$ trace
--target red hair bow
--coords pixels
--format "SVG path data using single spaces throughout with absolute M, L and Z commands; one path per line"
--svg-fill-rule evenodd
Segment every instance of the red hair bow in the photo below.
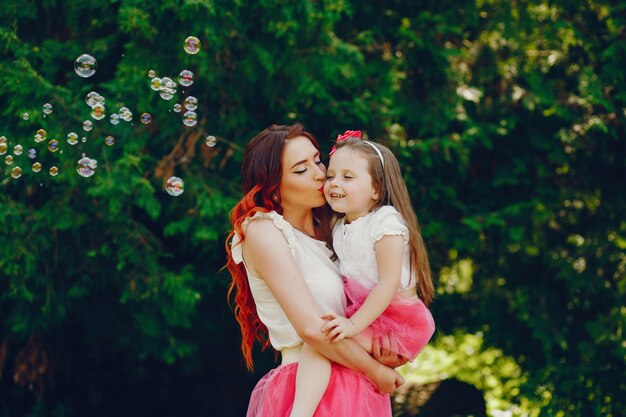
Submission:
M 350 137 L 361 139 L 361 131 L 359 130 L 355 131 L 351 130 L 348 130 L 343 133 L 345 134 L 339 135 L 337 137 L 336 142 L 340 142 L 345 140 L 349 138 Z M 336 150 L 336 148 L 334 145 L 329 154 L 331 157 Z

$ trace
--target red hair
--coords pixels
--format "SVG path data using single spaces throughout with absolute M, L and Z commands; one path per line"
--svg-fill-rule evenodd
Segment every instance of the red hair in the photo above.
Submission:
M 270 345 L 268 330 L 258 317 L 254 300 L 251 293 L 244 264 L 237 264 L 233 261 L 230 244 L 235 233 L 240 237 L 240 244 L 245 240 L 245 234 L 242 226 L 245 219 L 252 216 L 257 212 L 266 212 L 275 211 L 282 214 L 278 192 L 282 175 L 282 158 L 285 145 L 288 140 L 300 136 L 306 136 L 319 151 L 319 144 L 312 134 L 304 131 L 300 122 L 290 126 L 274 125 L 262 131 L 249 142 L 244 152 L 242 164 L 242 185 L 243 197 L 234 207 L 231 213 L 232 229 L 226 241 L 227 261 L 226 267 L 232 276 L 227 296 L 241 330 L 242 337 L 241 350 L 248 370 L 253 371 L 252 350 L 255 340 L 261 345 L 262 351 Z M 314 209 L 314 215 L 320 222 L 320 231 L 325 239 L 329 239 L 330 229 L 329 225 L 330 213 L 328 206 Z

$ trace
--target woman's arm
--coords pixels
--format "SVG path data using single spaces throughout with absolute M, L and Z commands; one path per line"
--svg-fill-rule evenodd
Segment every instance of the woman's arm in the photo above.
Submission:
M 322 312 L 309 289 L 290 251 L 285 238 L 270 219 L 258 219 L 248 225 L 243 246 L 243 252 L 246 263 L 253 273 L 263 279 L 270 289 L 300 337 L 329 359 L 363 374 L 375 383 L 381 391 L 390 392 L 403 381 L 398 373 L 378 362 L 356 343 L 350 340 L 332 344 L 326 341 L 321 329 L 326 322 L 320 316 Z

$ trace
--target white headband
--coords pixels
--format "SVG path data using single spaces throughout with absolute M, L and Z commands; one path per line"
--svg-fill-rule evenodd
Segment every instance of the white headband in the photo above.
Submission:
M 381 152 L 377 147 L 376 145 L 375 145 L 371 142 L 367 140 L 363 140 L 363 142 L 364 142 L 371 146 L 377 153 L 380 159 L 382 167 L 383 167 L 384 170 L 384 161 L 383 156 Z

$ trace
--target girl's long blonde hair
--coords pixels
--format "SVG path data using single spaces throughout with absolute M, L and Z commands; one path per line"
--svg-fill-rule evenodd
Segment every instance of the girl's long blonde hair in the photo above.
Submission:
M 434 297 L 434 287 L 427 252 L 415 212 L 412 205 L 406 185 L 402 177 L 397 159 L 389 149 L 379 144 L 352 137 L 350 137 L 335 144 L 337 150 L 344 148 L 356 151 L 363 155 L 368 161 L 369 172 L 373 181 L 373 186 L 379 194 L 379 199 L 372 209 L 372 211 L 384 205 L 391 205 L 400 213 L 409 231 L 410 262 L 411 272 L 415 272 L 418 296 L 423 300 L 424 304 L 428 306 Z M 380 151 L 383 158 L 383 164 L 376 149 Z

